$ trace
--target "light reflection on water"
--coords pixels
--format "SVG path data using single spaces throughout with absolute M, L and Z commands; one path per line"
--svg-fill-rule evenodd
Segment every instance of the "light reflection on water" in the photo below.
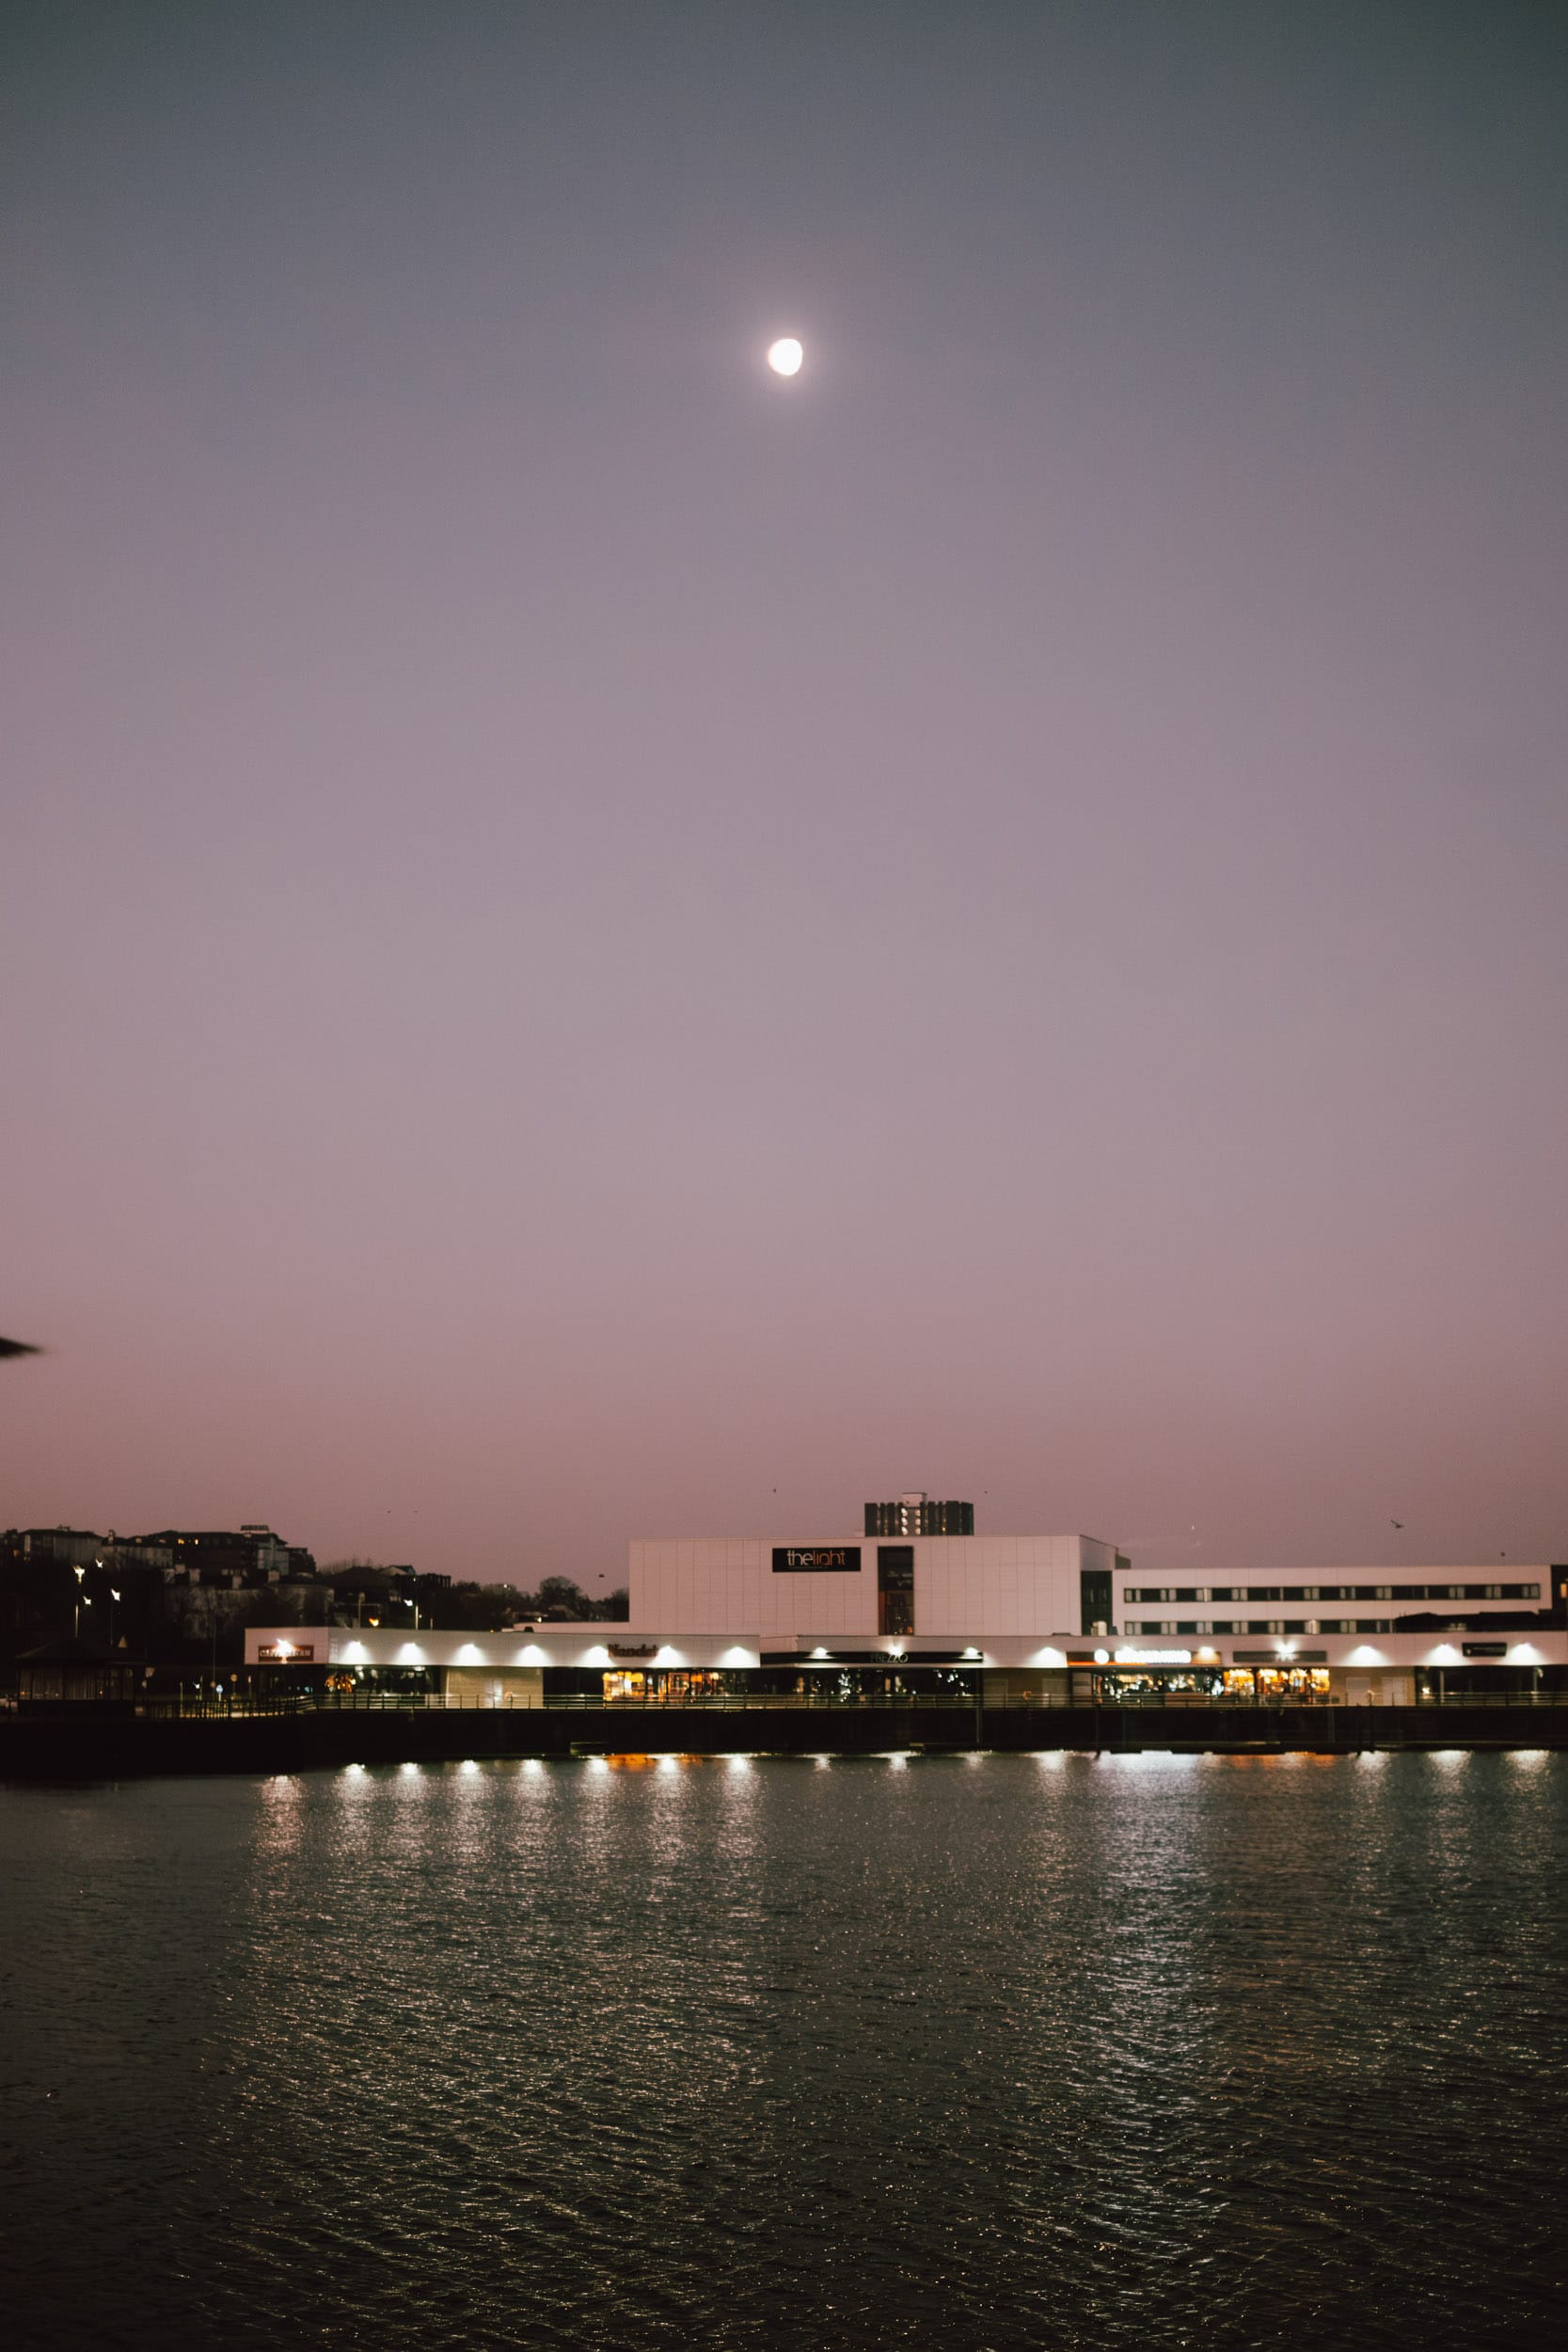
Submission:
M 0 1794 L 6 1911 L 0 2161 L 13 2343 L 452 2345 L 1028 2347 L 1455 2345 L 1526 2339 L 1555 2294 L 1560 2231 L 1550 2192 L 1568 2116 L 1568 1756 L 1257 1756 L 673 1757 L 460 1765 Z

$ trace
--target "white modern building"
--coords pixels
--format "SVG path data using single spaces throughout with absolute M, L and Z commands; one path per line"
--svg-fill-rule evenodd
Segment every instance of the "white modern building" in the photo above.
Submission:
M 749 1538 L 679 1538 L 634 1541 L 630 1547 L 629 1587 L 633 1614 L 666 1635 L 744 1634 L 775 1645 L 801 1635 L 864 1638 L 908 1635 L 967 1643 L 981 1635 L 1012 1640 L 1111 1625 L 1117 1553 L 1113 1545 L 1078 1535 L 923 1537 L 905 1542 L 811 1538 L 782 1543 Z
M 990 1705 L 1108 1704 L 1148 1696 L 1412 1704 L 1426 1696 L 1528 1693 L 1568 1681 L 1568 1568 L 1546 1566 L 1192 1571 L 1192 1583 L 1154 1582 L 1111 1544 L 1091 1537 L 909 1534 L 890 1542 L 872 1529 L 974 1524 L 969 1507 L 906 1496 L 898 1505 L 867 1505 L 863 1534 L 641 1539 L 629 1547 L 629 1623 L 540 1623 L 487 1635 L 383 1628 L 252 1628 L 246 1635 L 246 1665 L 352 1681 L 418 1673 L 454 1704 L 530 1706 L 555 1694 L 641 1704 L 742 1696 L 966 1694 Z

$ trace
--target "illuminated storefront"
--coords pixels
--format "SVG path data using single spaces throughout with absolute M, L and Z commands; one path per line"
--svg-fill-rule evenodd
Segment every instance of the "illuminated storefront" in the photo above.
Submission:
M 604 1703 L 679 1706 L 735 1695 L 738 1677 L 714 1671 L 659 1671 L 611 1669 L 602 1675 Z
M 1304 1667 L 1283 1664 L 1271 1667 L 1244 1667 L 1228 1669 L 1223 1677 L 1223 1695 L 1233 1703 L 1253 1703 L 1328 1704 L 1333 1695 L 1330 1672 L 1324 1667 Z

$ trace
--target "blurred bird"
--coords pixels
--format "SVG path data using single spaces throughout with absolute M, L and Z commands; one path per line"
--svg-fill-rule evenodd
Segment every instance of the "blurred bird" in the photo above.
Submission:
M 1391 1519 L 1390 1523 L 1396 1530 L 1402 1530 L 1404 1524 L 1397 1519 Z
M 0 1338 L 0 1358 L 8 1358 L 28 1356 L 42 1352 L 40 1348 L 31 1344 Z

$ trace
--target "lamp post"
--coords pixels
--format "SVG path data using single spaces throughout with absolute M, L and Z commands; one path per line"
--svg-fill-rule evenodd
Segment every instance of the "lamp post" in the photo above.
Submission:
M 82 1605 L 90 1605 L 83 1591 L 83 1582 L 85 1579 L 85 1565 L 76 1565 L 73 1571 L 77 1581 L 77 1592 L 73 1616 L 73 1639 L 80 1640 L 80 1617 Z
M 110 1603 L 108 1645 L 112 1653 L 114 1646 L 114 1606 L 119 1602 L 122 1594 L 117 1589 L 110 1586 L 109 1591 Z M 106 1565 L 103 1559 L 95 1555 L 93 1565 L 101 1571 L 106 1571 Z M 83 1575 L 83 1570 L 78 1569 L 77 1573 L 79 1577 Z

